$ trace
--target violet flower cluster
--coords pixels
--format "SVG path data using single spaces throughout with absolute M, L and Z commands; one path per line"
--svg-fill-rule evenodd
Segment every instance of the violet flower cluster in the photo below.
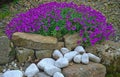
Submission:
M 78 40 L 78 43 L 83 43 L 87 45 L 93 45 L 101 41 L 102 40 L 107 40 L 115 33 L 115 29 L 113 28 L 112 24 L 108 24 L 106 20 L 106 17 L 100 12 L 91 8 L 91 7 L 83 5 L 78 6 L 78 5 L 72 2 L 69 3 L 65 2 L 50 2 L 48 3 L 41 4 L 38 6 L 39 7 L 33 8 L 24 13 L 21 13 L 15 16 L 6 27 L 5 29 L 6 33 L 7 36 L 11 39 L 13 33 L 18 32 L 36 33 L 39 34 L 49 36 L 61 37 L 68 33 L 72 34 L 78 32 L 79 32 L 80 36 L 81 38 L 82 36 L 82 40 Z

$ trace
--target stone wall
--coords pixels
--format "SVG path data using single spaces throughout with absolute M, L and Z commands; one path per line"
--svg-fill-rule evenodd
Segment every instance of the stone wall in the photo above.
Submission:
M 3 54 L 0 57 L 0 64 L 5 64 L 10 62 L 10 58 L 9 55 L 12 51 L 12 54 L 14 51 L 12 50 L 14 46 L 14 49 L 16 53 L 12 55 L 13 57 L 17 59 L 20 64 L 30 62 L 35 62 L 36 59 L 40 60 L 41 59 L 51 57 L 52 54 L 55 49 L 60 49 L 62 47 L 66 47 L 70 49 L 70 50 L 74 49 L 77 45 L 77 40 L 81 39 L 83 39 L 77 36 L 78 34 L 69 35 L 65 35 L 63 40 L 60 40 L 60 42 L 57 38 L 53 37 L 37 35 L 38 34 L 24 33 L 23 33 L 18 32 L 14 33 L 11 41 L 5 36 L 0 37 L 0 54 Z M 101 64 L 105 65 L 107 68 L 107 72 L 120 72 L 119 64 L 120 60 L 120 43 L 109 40 L 109 41 L 102 42 L 101 44 L 97 44 L 94 46 L 90 46 L 85 48 L 86 52 L 89 52 L 94 54 L 102 59 Z M 65 70 L 74 69 L 74 64 L 73 67 L 67 68 L 63 70 L 65 72 L 66 76 L 71 77 L 69 74 L 70 73 Z M 83 73 L 79 71 L 79 72 L 75 73 L 78 75 L 77 73 Z M 93 75 L 96 76 L 98 75 L 96 71 L 96 74 Z M 12 40 L 13 46 L 11 43 Z M 97 69 L 96 66 L 95 68 Z M 103 72 L 102 70 L 101 73 Z M 86 68 L 85 70 L 87 70 Z M 102 75 L 104 74 L 100 74 Z M 92 74 L 91 76 L 93 76 Z M 88 77 L 87 75 L 86 77 Z M 99 76 L 101 77 L 103 76 Z M 89 65 L 88 66 L 89 68 Z M 73 73 L 74 75 L 74 72 Z M 72 73 L 71 74 L 72 76 Z

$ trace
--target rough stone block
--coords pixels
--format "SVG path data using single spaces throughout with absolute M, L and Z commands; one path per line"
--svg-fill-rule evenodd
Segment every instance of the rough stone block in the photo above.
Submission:
M 74 64 L 65 68 L 63 68 L 63 75 L 66 77 L 105 77 L 106 71 L 106 70 L 105 66 L 101 64 L 95 63 L 90 62 L 88 65 L 78 64 Z
M 79 36 L 79 33 L 76 33 L 72 35 L 68 34 L 64 36 L 65 46 L 66 47 L 70 50 L 74 49 L 78 44 L 77 45 L 78 40 L 79 40 L 83 39 Z
M 15 46 L 27 48 L 34 49 L 49 49 L 47 50 L 52 49 L 56 49 L 57 47 L 57 38 L 52 37 L 48 36 L 44 36 L 37 34 L 26 33 L 16 32 L 15 34 L 14 32 L 12 39 L 15 45 Z
M 53 50 L 38 50 L 34 52 L 36 52 L 36 56 L 39 60 L 40 59 L 51 57 Z
M 34 51 L 31 49 L 30 49 L 19 47 L 16 48 L 17 52 L 17 57 L 20 63 L 25 62 L 30 60 L 27 59 L 31 58 L 32 59 L 34 55 Z
M 0 39 L 0 64 L 4 64 L 8 62 L 9 62 L 9 54 L 11 50 L 10 44 L 10 40 L 5 36 L 1 36 Z

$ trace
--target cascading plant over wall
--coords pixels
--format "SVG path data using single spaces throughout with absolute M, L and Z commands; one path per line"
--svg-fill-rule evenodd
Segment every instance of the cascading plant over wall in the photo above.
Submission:
M 108 40 L 110 37 L 114 35 L 115 31 L 115 30 L 112 25 L 112 24 L 107 23 L 106 18 L 102 13 L 96 10 L 95 10 L 89 6 L 83 5 L 78 6 L 78 5 L 72 2 L 66 3 L 68 2 L 50 2 L 48 3 L 40 4 L 39 6 L 35 8 L 31 8 L 31 9 L 24 13 L 21 13 L 15 16 L 6 27 L 5 29 L 6 33 L 7 36 L 11 39 L 13 33 L 18 32 L 36 33 L 39 34 L 47 36 L 62 37 L 66 34 L 70 33 L 71 34 L 75 34 L 73 33 L 79 32 L 79 36 L 82 37 L 82 40 L 78 40 L 78 42 L 76 43 L 81 44 L 85 46 L 92 45 L 93 45 L 100 42 L 104 40 Z

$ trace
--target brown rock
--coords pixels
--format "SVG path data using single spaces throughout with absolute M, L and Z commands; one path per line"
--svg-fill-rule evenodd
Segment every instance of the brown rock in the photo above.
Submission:
M 53 37 L 48 36 L 44 36 L 36 34 L 24 33 L 16 32 L 15 34 L 14 32 L 12 39 L 14 43 L 14 45 L 19 46 L 17 47 L 21 47 L 33 49 L 56 49 L 57 41 L 57 39 Z
M 16 48 L 17 52 L 17 57 L 20 63 L 31 61 L 33 60 L 34 56 L 34 51 L 31 49 L 30 49 L 19 47 Z
M 66 47 L 70 50 L 74 49 L 78 44 L 77 45 L 77 41 L 82 39 L 79 35 L 79 33 L 76 33 L 72 35 L 68 34 L 64 36 L 65 46 Z
M 110 41 L 107 41 L 103 42 L 103 43 L 92 46 L 90 46 L 84 49 L 86 50 L 86 51 L 94 54 L 98 56 L 102 59 L 101 63 L 105 65 L 107 69 L 107 72 L 120 72 L 120 65 L 119 67 L 120 59 L 120 43 L 118 42 Z
M 38 50 L 34 52 L 36 52 L 36 56 L 39 60 L 40 59 L 51 57 L 53 50 Z
M 106 70 L 105 66 L 101 64 L 95 63 L 90 62 L 88 65 L 78 64 L 74 64 L 63 69 L 63 73 L 65 77 L 105 77 L 106 71 Z
M 64 47 L 64 42 L 58 42 L 57 47 L 57 49 L 62 49 L 60 48 Z

